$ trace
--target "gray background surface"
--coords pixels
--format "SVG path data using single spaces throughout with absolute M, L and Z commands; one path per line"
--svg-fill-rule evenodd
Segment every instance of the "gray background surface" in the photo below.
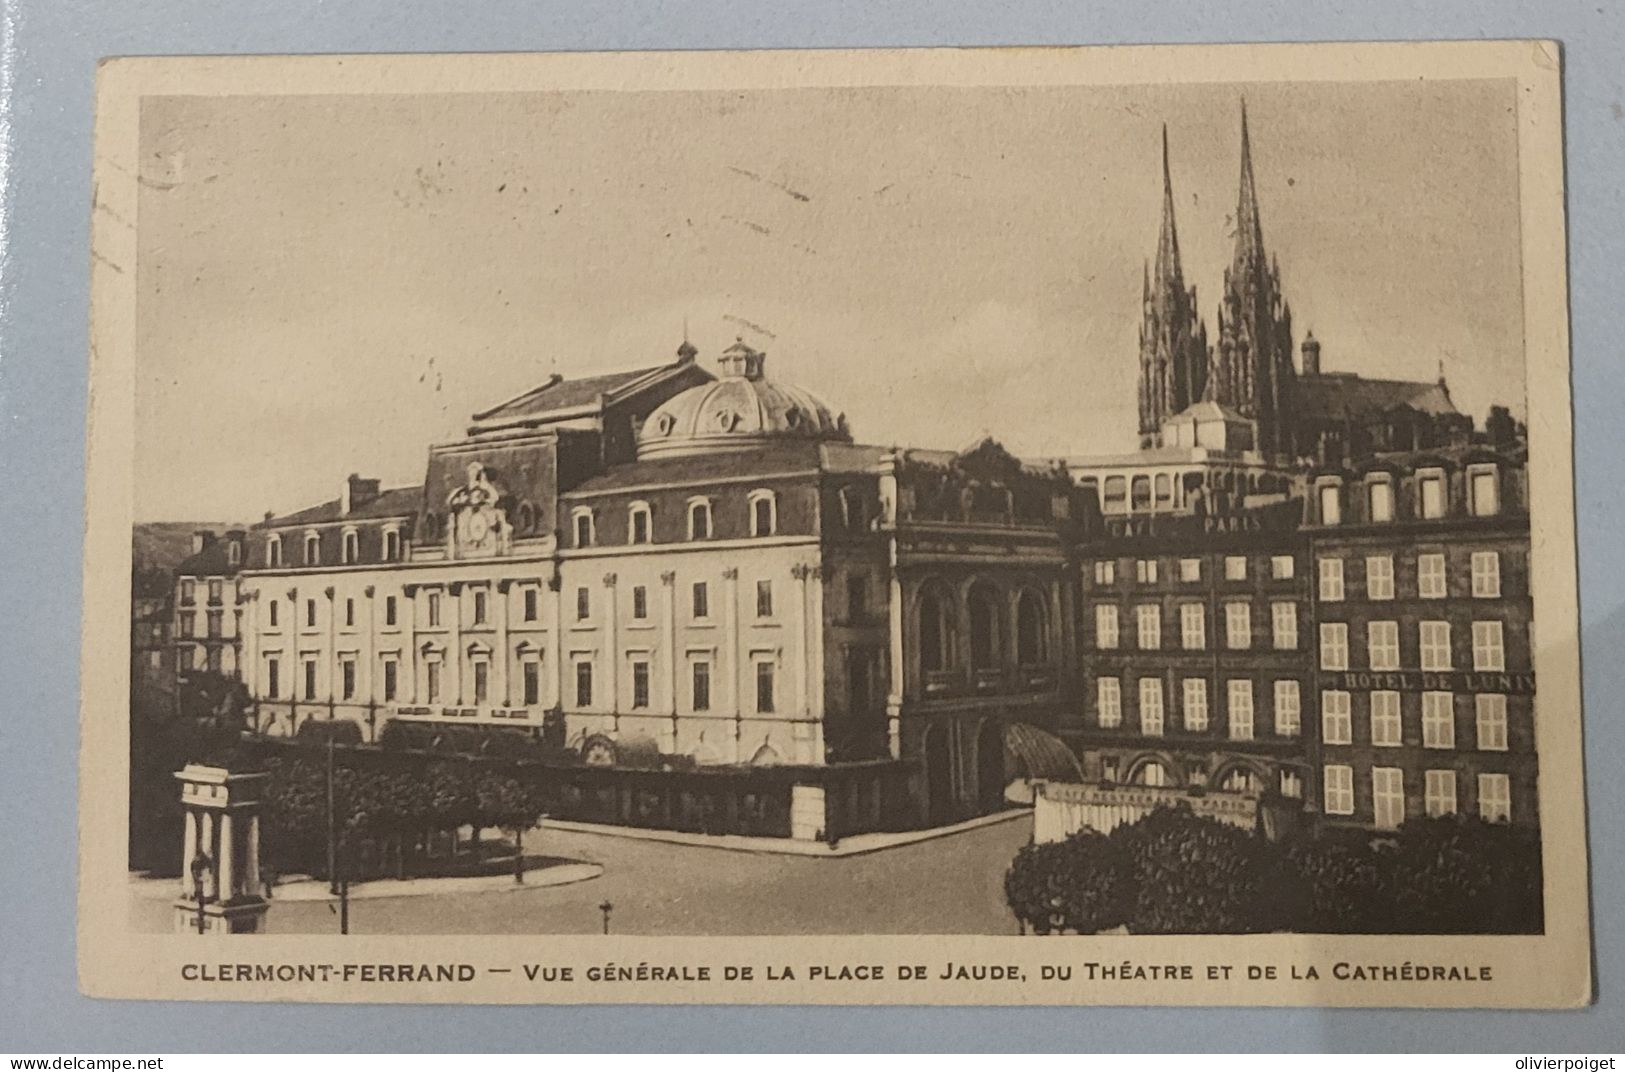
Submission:
M 745 0 L 680 3 L 578 3 L 175 0 L 3 0 L 10 134 L 5 257 L 0 290 L 0 762 L 0 1051 L 550 1050 L 569 1049 L 1271 1049 L 1495 1050 L 1534 1053 L 1625 1048 L 1625 936 L 1619 894 L 1625 879 L 1617 821 L 1625 802 L 1615 765 L 1625 746 L 1615 699 L 1625 692 L 1625 497 L 1618 492 L 1619 402 L 1625 392 L 1618 309 L 1625 229 L 1620 177 L 1625 147 L 1625 20 L 1612 4 L 1590 2 L 1274 3 L 1028 2 L 798 3 Z M 78 649 L 93 76 L 99 57 L 124 54 L 848 47 L 1549 36 L 1564 43 L 1574 392 L 1598 1005 L 1578 1013 L 1522 1013 L 1284 1010 L 317 1007 L 99 1002 L 77 996 L 73 952 Z

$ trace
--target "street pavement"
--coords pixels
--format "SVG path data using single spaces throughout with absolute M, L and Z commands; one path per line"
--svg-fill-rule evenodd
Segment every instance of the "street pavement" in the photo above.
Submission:
M 603 866 L 601 877 L 562 886 L 488 893 L 457 892 L 351 902 L 351 933 L 488 934 L 558 934 L 602 932 L 601 902 L 612 902 L 611 927 L 614 933 L 670 935 L 881 934 L 1014 934 L 1019 930 L 1003 899 L 1002 880 L 1013 854 L 1031 838 L 1031 817 L 1023 817 L 863 855 L 833 858 L 790 856 L 656 842 L 589 832 L 547 830 L 526 838 L 526 850 Z M 272 902 L 266 929 L 273 933 L 334 933 L 338 918 L 327 902 Z M 173 909 L 151 899 L 132 902 L 133 926 L 142 931 L 168 931 Z

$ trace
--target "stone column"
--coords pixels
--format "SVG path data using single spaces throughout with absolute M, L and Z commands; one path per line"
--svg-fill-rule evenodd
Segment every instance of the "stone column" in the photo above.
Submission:
M 607 651 L 607 663 L 608 705 L 613 717 L 619 715 L 620 656 L 618 632 L 618 578 L 616 573 L 610 572 L 603 575 L 602 582 L 606 592 L 605 621 L 605 643 Z
M 238 603 L 241 609 L 238 617 L 239 649 L 240 653 L 238 669 L 239 676 L 249 697 L 257 699 L 257 650 L 258 628 L 255 603 L 257 592 L 239 590 Z
M 256 812 L 249 816 L 246 837 L 245 883 L 247 895 L 258 897 L 262 895 L 262 885 L 260 869 L 260 815 Z
M 408 704 L 416 704 L 418 700 L 419 655 L 416 642 L 417 586 L 409 584 L 403 586 L 402 597 L 404 601 L 403 648 L 402 658 L 397 673 L 397 681 L 403 701 Z
M 364 697 L 369 706 L 377 704 L 379 699 L 375 689 L 375 670 L 378 657 L 375 639 L 375 586 L 367 585 L 363 590 L 365 602 L 363 614 L 365 620 L 364 637 L 358 657 L 358 699 Z
M 889 542 L 888 620 L 889 632 L 889 684 L 887 704 L 888 736 L 889 751 L 893 759 L 900 759 L 902 754 L 901 729 L 901 709 L 905 694 L 904 601 L 904 592 L 899 570 L 897 541 L 894 535 Z
M 215 843 L 215 826 L 212 812 L 200 811 L 196 813 L 199 822 L 198 839 L 199 850 L 210 856 L 214 866 L 208 869 L 204 883 L 204 899 L 217 895 L 215 877 L 218 872 L 219 859 L 217 847 Z
M 559 565 L 555 561 L 552 574 L 548 580 L 547 588 L 550 593 L 553 610 L 552 625 L 548 639 L 548 658 L 551 664 L 552 694 L 552 706 L 562 710 L 564 706 L 565 684 L 562 651 L 562 643 L 564 624 L 564 600 L 562 580 Z
M 512 705 L 509 682 L 509 666 L 510 656 L 508 631 L 509 625 L 510 583 L 504 579 L 495 583 L 493 602 L 495 606 L 497 639 L 493 656 L 495 679 L 493 683 L 493 693 L 505 708 Z
M 821 727 L 825 716 L 825 685 L 827 677 L 827 669 L 824 664 L 825 655 L 824 636 L 824 575 L 821 565 L 813 565 L 809 574 L 812 582 L 809 589 L 810 602 L 808 621 L 809 637 L 808 666 L 808 713 Z M 820 747 L 818 758 L 822 761 L 823 755 Z
M 786 705 L 786 714 L 810 715 L 809 698 L 810 694 L 809 681 L 810 671 L 808 655 L 808 579 L 813 567 L 798 562 L 792 569 L 796 592 L 794 619 L 795 623 L 794 656 L 796 667 L 794 675 L 784 675 L 795 680 L 797 693 L 794 705 Z
M 666 653 L 666 702 L 673 717 L 674 746 L 679 707 L 678 690 L 678 671 L 681 655 L 677 645 L 674 588 L 676 575 L 674 571 L 665 571 L 660 574 L 663 602 L 662 613 L 663 649 Z
M 461 596 L 463 586 L 461 582 L 452 582 L 446 586 L 446 605 L 444 609 L 449 618 L 449 637 L 444 670 L 450 679 L 447 683 L 447 695 L 451 697 L 451 703 L 459 707 L 464 704 L 463 669 L 464 653 L 462 649 Z
M 338 697 L 338 676 L 339 664 L 336 639 L 336 626 L 337 614 L 335 588 L 329 585 L 324 591 L 327 601 L 327 616 L 325 633 L 327 673 L 327 685 L 326 692 L 330 716 Z
M 740 762 L 745 710 L 744 695 L 742 680 L 744 660 L 741 656 L 737 605 L 738 571 L 736 567 L 728 567 L 723 570 L 724 586 L 724 597 L 723 604 L 724 624 L 722 649 L 726 652 L 729 668 L 728 677 L 735 723 L 733 761 Z
M 223 902 L 230 901 L 235 894 L 234 826 L 232 813 L 228 810 L 221 813 L 220 824 L 218 869 L 219 881 L 218 899 Z
M 183 812 L 183 856 L 180 882 L 183 897 L 191 897 L 194 891 L 191 875 L 191 868 L 198 851 L 199 817 L 195 810 L 189 807 Z

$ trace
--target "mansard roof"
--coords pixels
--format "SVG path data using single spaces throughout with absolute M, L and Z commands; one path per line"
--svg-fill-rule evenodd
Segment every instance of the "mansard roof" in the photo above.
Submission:
M 1440 382 L 1369 379 L 1350 373 L 1339 373 L 1299 377 L 1293 407 L 1299 420 L 1314 422 L 1340 421 L 1346 418 L 1361 419 L 1404 407 L 1432 416 L 1457 415 L 1459 411 L 1451 399 L 1446 385 Z
M 353 507 L 348 513 L 343 512 L 341 499 L 336 499 L 289 514 L 267 519 L 254 525 L 255 530 L 332 522 L 409 516 L 417 513 L 424 488 L 420 485 L 383 490 L 366 504 Z
M 577 378 L 568 378 L 556 373 L 542 384 L 489 409 L 473 414 L 473 420 L 483 426 L 516 422 L 532 423 L 586 408 L 597 410 L 606 404 L 664 378 L 667 374 L 695 367 L 692 348 L 684 345 L 676 362 Z

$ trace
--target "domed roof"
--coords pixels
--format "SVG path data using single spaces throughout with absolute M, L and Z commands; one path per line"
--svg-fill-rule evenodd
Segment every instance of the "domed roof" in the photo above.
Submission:
M 720 378 L 688 389 L 654 410 L 640 428 L 638 458 L 667 457 L 720 450 L 746 449 L 770 441 L 789 439 L 851 441 L 845 418 L 807 390 L 767 380 L 762 372 L 766 355 L 738 340 L 719 358 Z

